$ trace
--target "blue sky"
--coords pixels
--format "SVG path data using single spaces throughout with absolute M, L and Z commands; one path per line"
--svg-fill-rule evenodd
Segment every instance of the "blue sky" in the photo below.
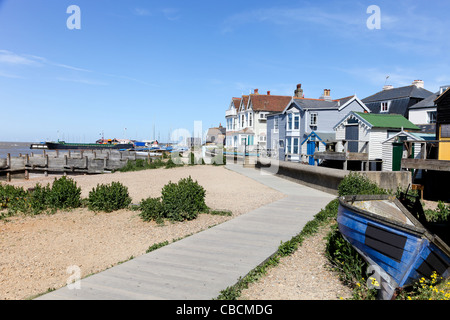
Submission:
M 106 138 L 152 139 L 154 134 L 164 142 L 175 129 L 193 130 L 195 121 L 202 121 L 202 130 L 225 123 L 225 112 L 232 97 L 250 93 L 253 89 L 278 95 L 292 95 L 297 84 L 301 83 L 306 97 L 318 98 L 326 87 L 334 98 L 357 94 L 361 99 L 380 90 L 385 83 L 397 86 L 410 85 L 414 79 L 424 80 L 426 89 L 436 92 L 440 85 L 450 84 L 450 63 L 448 57 L 450 42 L 450 22 L 447 18 L 450 7 L 449 1 L 256 1 L 250 0 L 230 1 L 70 0 L 0 0 L 0 108 L 1 112 L 0 141 L 37 141 L 62 139 L 73 142 L 94 141 L 103 133 Z M 70 5 L 78 5 L 81 11 L 81 29 L 68 29 L 66 22 L 70 15 L 66 11 Z M 369 29 L 365 23 L 371 14 L 366 11 L 371 4 L 380 7 L 381 29 Z

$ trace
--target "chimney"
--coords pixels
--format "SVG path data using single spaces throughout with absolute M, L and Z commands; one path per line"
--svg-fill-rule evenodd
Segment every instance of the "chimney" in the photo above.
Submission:
M 267 91 L 267 95 L 270 95 L 270 91 Z
M 294 92 L 294 96 L 297 97 L 298 97 L 302 98 L 303 96 L 303 89 L 301 89 L 301 84 L 297 84 L 297 88 Z
M 260 89 L 254 89 L 254 94 L 259 94 L 258 91 Z
M 331 98 L 330 94 L 331 90 L 329 89 L 324 89 L 324 93 L 323 94 L 320 98 L 321 99 L 327 100 L 331 100 Z
M 385 90 L 389 90 L 394 88 L 393 87 L 392 85 L 384 85 L 383 87 L 383 91 Z
M 424 81 L 422 80 L 414 80 L 412 84 L 416 86 L 418 88 L 424 88 Z

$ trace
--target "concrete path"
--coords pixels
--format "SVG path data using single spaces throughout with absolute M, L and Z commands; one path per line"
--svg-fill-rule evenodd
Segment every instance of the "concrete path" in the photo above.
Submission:
M 258 169 L 244 168 L 240 165 L 228 164 L 227 168 L 245 175 L 288 195 L 285 198 L 242 215 L 219 225 L 153 251 L 109 269 L 81 280 L 79 289 L 62 288 L 41 296 L 37 300 L 65 299 L 98 300 L 128 299 L 199 300 L 210 300 L 216 298 L 222 290 L 235 284 L 239 278 L 245 275 L 276 252 L 281 242 L 289 240 L 301 231 L 306 222 L 310 221 L 334 196 L 276 176 L 262 174 Z

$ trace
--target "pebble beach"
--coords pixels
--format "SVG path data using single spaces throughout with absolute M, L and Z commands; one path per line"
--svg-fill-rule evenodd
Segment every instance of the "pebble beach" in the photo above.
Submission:
M 195 220 L 175 223 L 169 222 L 159 225 L 153 222 L 143 222 L 137 211 L 121 210 L 109 213 L 96 213 L 84 208 L 58 212 L 52 215 L 44 214 L 36 216 L 17 216 L 0 221 L 0 299 L 7 300 L 29 299 L 35 296 L 66 285 L 69 277 L 68 268 L 76 266 L 83 277 L 99 272 L 134 257 L 144 254 L 151 245 L 166 241 L 171 242 L 221 223 L 262 206 L 283 198 L 283 194 L 251 179 L 229 170 L 223 166 L 186 166 L 170 169 L 163 168 L 150 170 L 109 174 L 70 176 L 82 190 L 81 197 L 87 197 L 90 191 L 99 184 L 107 184 L 117 180 L 127 187 L 134 204 L 148 197 L 158 197 L 164 185 L 190 176 L 206 189 L 206 205 L 212 209 L 227 210 L 232 211 L 232 216 L 218 216 L 202 214 Z M 285 275 L 269 276 L 243 294 L 243 299 L 336 299 L 349 296 L 348 290 L 340 284 L 335 275 L 325 267 L 326 262 L 321 252 L 324 240 L 320 236 L 304 242 L 298 257 L 290 260 L 282 261 L 276 269 Z M 53 181 L 55 177 L 44 177 L 40 176 L 25 180 L 12 180 L 12 185 L 30 188 L 39 183 L 44 185 Z M 288 284 L 279 282 L 282 277 L 291 279 L 292 289 L 288 288 Z M 299 277 L 310 278 L 310 286 L 296 280 Z M 322 291 L 317 276 L 326 281 Z M 303 251 L 312 246 L 312 251 Z M 299 287 L 305 288 L 299 293 Z

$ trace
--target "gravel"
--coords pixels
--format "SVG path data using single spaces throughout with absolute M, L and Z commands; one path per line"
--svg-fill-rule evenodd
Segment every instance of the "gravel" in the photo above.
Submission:
M 95 213 L 84 208 L 67 211 L 59 211 L 53 215 L 19 216 L 0 222 L 0 299 L 7 300 L 26 299 L 45 292 L 49 289 L 56 289 L 66 285 L 71 276 L 67 269 L 75 265 L 81 271 L 81 278 L 104 270 L 118 263 L 143 254 L 153 244 L 181 238 L 200 231 L 285 197 L 279 192 L 221 166 L 187 166 L 179 168 L 167 169 L 162 168 L 142 171 L 97 175 L 71 176 L 82 189 L 82 197 L 87 197 L 90 190 L 100 184 L 118 181 L 127 186 L 134 204 L 149 196 L 157 197 L 165 184 L 190 176 L 206 189 L 206 204 L 213 209 L 232 210 L 232 217 L 201 214 L 196 220 L 176 223 L 166 222 L 162 226 L 152 222 L 143 222 L 136 211 L 121 210 L 110 213 Z M 246 299 L 333 299 L 345 295 L 345 290 L 339 283 L 336 276 L 324 268 L 323 243 L 319 235 L 305 241 L 294 255 L 286 258 L 261 281 L 250 288 L 242 295 Z M 29 180 L 16 180 L 10 184 L 31 188 L 38 182 L 44 185 L 53 181 L 55 177 L 33 177 Z

